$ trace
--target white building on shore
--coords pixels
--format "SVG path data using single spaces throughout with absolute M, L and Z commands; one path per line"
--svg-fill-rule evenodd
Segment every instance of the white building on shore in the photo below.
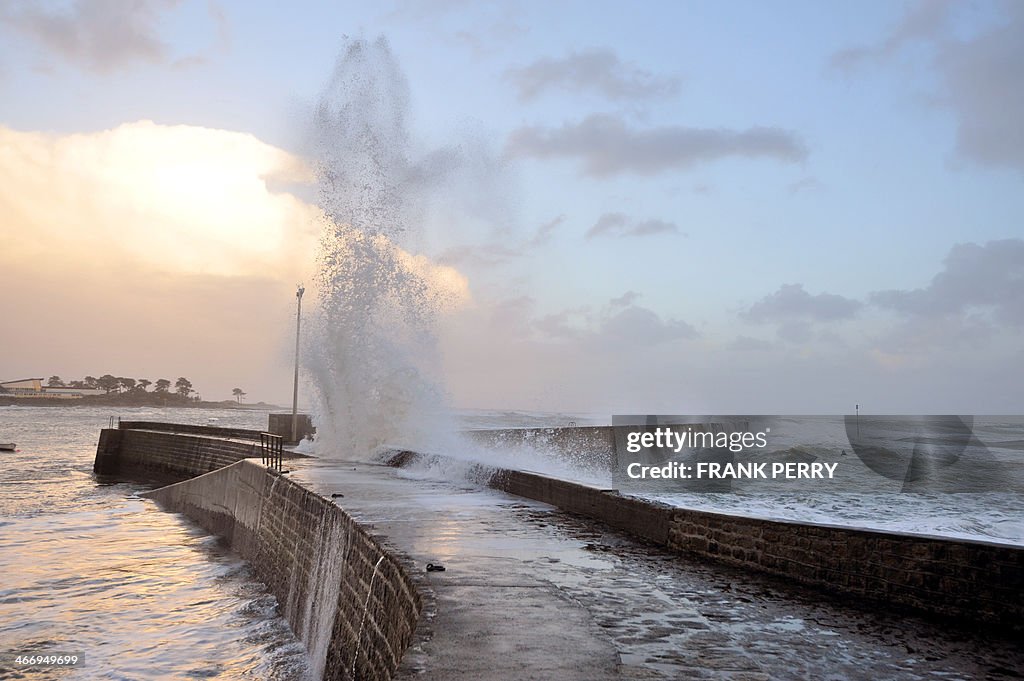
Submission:
M 105 390 L 99 389 L 45 386 L 42 378 L 28 378 L 10 381 L 0 382 L 0 396 L 30 399 L 36 398 L 79 399 L 86 396 L 107 394 Z

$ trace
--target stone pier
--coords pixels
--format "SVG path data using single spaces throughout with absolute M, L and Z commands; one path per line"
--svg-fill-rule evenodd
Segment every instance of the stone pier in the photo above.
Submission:
M 97 454 L 97 469 L 174 472 L 191 479 L 152 492 L 150 497 L 226 538 L 277 596 L 282 612 L 311 653 L 311 664 L 323 679 L 714 679 L 966 679 L 1011 677 L 1024 669 L 1024 656 L 1016 642 L 1020 629 L 1020 549 L 970 542 L 907 538 L 895 535 L 668 510 L 609 492 L 524 472 L 483 470 L 477 481 L 433 479 L 428 471 L 370 463 L 305 458 L 287 461 L 288 475 L 280 475 L 245 457 L 237 436 L 148 430 L 133 434 L 105 430 Z M 884 588 L 849 580 L 836 589 L 819 578 L 842 571 L 875 575 L 890 585 Z M 914 588 L 947 590 L 951 595 L 937 607 L 885 595 L 917 592 Z M 404 454 L 391 463 L 411 465 L 419 455 Z M 786 558 L 774 565 L 764 555 Z

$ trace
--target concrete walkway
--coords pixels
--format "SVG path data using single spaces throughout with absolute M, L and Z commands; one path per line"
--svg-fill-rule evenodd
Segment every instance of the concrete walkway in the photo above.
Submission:
M 320 494 L 344 493 L 335 502 L 425 569 L 426 563 L 444 563 L 446 571 L 423 573 L 434 594 L 434 612 L 426 612 L 428 638 L 407 651 L 399 677 L 424 680 L 555 679 L 596 681 L 602 679 L 940 679 L 1018 678 L 1024 668 L 1024 654 L 1008 640 L 976 636 L 923 620 L 888 614 L 853 604 L 845 606 L 785 583 L 668 555 L 549 506 L 466 484 L 409 478 L 406 472 L 382 466 L 309 459 L 289 462 L 293 478 Z

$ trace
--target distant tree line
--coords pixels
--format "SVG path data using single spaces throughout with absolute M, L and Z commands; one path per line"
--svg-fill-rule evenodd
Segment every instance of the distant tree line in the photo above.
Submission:
M 170 380 L 163 378 L 153 381 L 143 378 L 117 377 L 110 374 L 106 374 L 97 378 L 93 376 L 87 376 L 83 379 L 66 382 L 56 375 L 49 377 L 47 387 L 63 387 L 85 389 L 103 389 L 107 395 L 114 394 L 134 394 L 139 395 L 146 393 L 170 395 L 172 384 Z M 191 381 L 184 377 L 179 377 L 173 384 L 175 394 L 184 399 L 189 399 L 192 393 L 196 392 Z M 147 390 L 151 385 L 155 388 L 151 391 Z
M 99 377 L 87 376 L 80 380 L 65 381 L 58 375 L 51 376 L 47 381 L 47 387 L 54 388 L 98 389 L 104 391 L 105 395 L 86 396 L 83 400 L 112 401 L 117 404 L 164 405 L 175 403 L 197 403 L 202 400 L 190 380 L 185 377 L 179 377 L 172 383 L 169 379 L 161 378 L 154 381 L 144 378 L 117 377 L 111 374 L 106 374 Z M 232 394 L 238 403 L 242 402 L 248 393 L 237 387 L 232 390 Z

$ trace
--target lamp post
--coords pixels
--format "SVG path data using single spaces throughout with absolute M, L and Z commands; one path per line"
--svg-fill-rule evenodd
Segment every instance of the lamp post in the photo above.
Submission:
M 296 333 L 295 360 L 293 390 L 293 400 L 291 442 L 298 442 L 298 423 L 297 406 L 299 363 L 300 335 L 301 311 L 301 302 L 304 291 L 304 287 L 300 284 L 296 292 L 297 302 Z

